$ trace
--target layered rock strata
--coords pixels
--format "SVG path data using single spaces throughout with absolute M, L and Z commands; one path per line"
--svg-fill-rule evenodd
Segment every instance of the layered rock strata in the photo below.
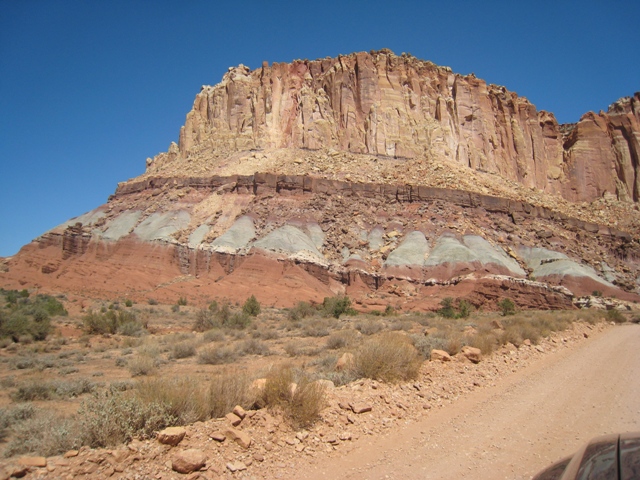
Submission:
M 537 110 L 527 99 L 496 85 L 489 85 L 472 74 L 464 76 L 409 55 L 397 56 L 386 49 L 310 61 L 266 65 L 253 71 L 243 65 L 229 70 L 218 85 L 202 87 L 180 133 L 179 143 L 148 162 L 150 175 L 173 175 L 175 165 L 211 173 L 233 154 L 242 151 L 284 149 L 320 150 L 329 148 L 339 152 L 418 160 L 423 163 L 444 161 L 474 170 L 498 175 L 505 179 L 574 201 L 592 201 L 606 194 L 614 195 L 622 201 L 640 201 L 640 93 L 614 103 L 606 113 L 586 113 L 575 125 L 559 125 L 552 113 Z

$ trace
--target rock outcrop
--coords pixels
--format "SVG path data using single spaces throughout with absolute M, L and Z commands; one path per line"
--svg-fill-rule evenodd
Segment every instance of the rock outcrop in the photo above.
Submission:
M 361 310 L 393 308 L 436 309 L 444 296 L 463 297 L 477 307 L 495 308 L 499 299 L 510 297 L 522 308 L 571 308 L 573 296 L 601 293 L 628 300 L 640 300 L 639 118 L 640 94 L 614 103 L 608 113 L 586 114 L 576 125 L 558 125 L 551 113 L 539 112 L 525 99 L 505 89 L 407 55 L 398 57 L 386 50 L 319 60 L 267 65 L 252 71 L 245 67 L 231 68 L 218 86 L 202 88 L 180 134 L 180 142 L 148 162 L 146 173 L 121 184 L 107 203 L 44 234 L 1 265 L 0 285 L 12 288 L 34 287 L 102 296 L 175 301 L 180 295 L 197 302 L 215 298 L 242 300 L 253 294 L 266 305 L 290 306 L 301 300 L 321 302 L 325 296 L 348 293 Z
M 229 70 L 218 85 L 202 87 L 180 133 L 180 142 L 148 162 L 150 174 L 162 174 L 166 166 L 177 162 L 203 164 L 211 168 L 239 151 L 279 149 L 316 150 L 330 148 L 337 151 L 396 158 L 416 159 L 426 163 L 439 159 L 478 171 L 491 173 L 547 193 L 558 194 L 571 201 L 593 201 L 608 192 L 623 201 L 640 201 L 640 93 L 614 103 L 607 113 L 587 113 L 574 125 L 559 125 L 552 113 L 537 110 L 527 99 L 496 85 L 489 85 L 472 74 L 464 76 L 409 55 L 397 56 L 387 49 L 309 61 L 267 64 L 253 71 L 243 65 Z

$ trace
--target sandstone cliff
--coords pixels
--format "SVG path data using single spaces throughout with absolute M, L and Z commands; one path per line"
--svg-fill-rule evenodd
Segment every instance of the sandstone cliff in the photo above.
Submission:
M 640 201 L 640 94 L 614 102 L 607 113 L 586 113 L 576 125 L 559 125 L 552 113 L 537 110 L 528 100 L 500 86 L 490 85 L 472 75 L 463 76 L 409 55 L 397 56 L 387 50 L 309 61 L 267 64 L 253 71 L 243 65 L 229 70 L 218 85 L 202 87 L 180 133 L 179 143 L 149 162 L 149 174 L 162 174 L 169 164 L 198 164 L 202 173 L 219 166 L 235 153 L 253 150 L 295 149 L 316 150 L 329 148 L 341 152 L 418 160 L 422 164 L 443 162 L 497 175 L 525 186 L 561 196 L 572 202 L 591 201 L 610 193 L 623 201 Z
M 640 94 L 614 102 L 607 113 L 586 113 L 576 125 L 559 125 L 552 114 L 538 111 L 524 98 L 474 77 L 454 74 L 449 68 L 383 51 L 268 66 L 252 71 L 242 66 L 228 70 L 219 85 L 202 87 L 180 133 L 180 142 L 147 162 L 146 174 L 122 183 L 105 204 L 40 236 L 0 267 L 0 285 L 14 288 L 35 287 L 85 295 L 173 301 L 181 295 L 199 303 L 215 298 L 241 301 L 253 294 L 266 305 L 289 306 L 300 300 L 321 302 L 325 296 L 347 293 L 361 310 L 386 308 L 437 309 L 442 297 L 467 298 L 475 307 L 496 308 L 499 298 L 510 297 L 522 308 L 572 308 L 572 297 L 596 291 L 625 300 L 640 301 L 640 136 Z

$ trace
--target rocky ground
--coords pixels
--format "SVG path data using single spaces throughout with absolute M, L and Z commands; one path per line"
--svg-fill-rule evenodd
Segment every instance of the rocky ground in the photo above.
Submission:
M 462 354 L 455 355 L 450 361 L 440 360 L 425 362 L 417 379 L 413 382 L 391 385 L 369 380 L 363 380 L 328 390 L 329 401 L 320 421 L 308 430 L 294 431 L 277 412 L 264 410 L 250 411 L 235 410 L 237 415 L 186 426 L 148 440 L 137 440 L 113 449 L 92 450 L 84 447 L 57 457 L 26 457 L 9 459 L 2 462 L 2 478 L 25 476 L 29 478 L 47 478 L 196 479 L 243 478 L 247 479 L 296 478 L 316 472 L 372 441 L 400 432 L 428 419 L 444 408 L 452 408 L 473 392 L 494 387 L 497 383 L 548 356 L 567 348 L 571 348 L 612 327 L 604 323 L 592 325 L 578 322 L 569 330 L 556 334 L 534 346 L 527 342 L 517 348 L 509 344 L 475 364 Z M 355 474 L 349 478 L 369 478 Z

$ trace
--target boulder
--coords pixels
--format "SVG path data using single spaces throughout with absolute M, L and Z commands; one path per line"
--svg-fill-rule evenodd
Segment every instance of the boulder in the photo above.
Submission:
M 251 446 L 252 441 L 251 437 L 246 433 L 240 430 L 232 428 L 228 428 L 222 432 L 223 435 L 239 444 L 243 448 L 247 449 Z
M 178 445 L 182 441 L 186 434 L 186 429 L 182 427 L 169 427 L 157 433 L 157 439 L 160 443 L 173 446 Z
M 478 364 L 482 359 L 482 353 L 480 349 L 473 347 L 468 346 L 464 346 L 461 350 L 461 354 L 472 362 Z
M 434 348 L 431 352 L 430 357 L 431 361 L 439 361 L 446 362 L 451 361 L 451 357 L 446 351 L 435 349 Z
M 207 458 L 205 454 L 201 450 L 195 449 L 189 449 L 178 453 L 173 457 L 172 464 L 172 468 L 175 472 L 186 474 L 201 470 L 205 466 Z

